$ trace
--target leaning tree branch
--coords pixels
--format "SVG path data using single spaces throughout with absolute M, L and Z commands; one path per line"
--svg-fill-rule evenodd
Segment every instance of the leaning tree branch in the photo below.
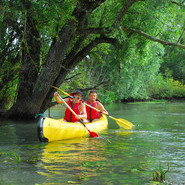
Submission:
M 82 35 L 83 33 L 83 35 L 96 34 L 104 34 L 102 35 L 111 33 L 111 30 L 108 28 L 88 28 L 86 29 L 78 30 L 77 33 Z
M 183 44 L 169 42 L 159 39 L 156 38 L 151 36 L 151 35 L 146 34 L 146 33 L 139 30 L 137 30 L 129 28 L 124 27 L 123 30 L 126 31 L 133 33 L 136 33 L 146 38 L 155 42 L 161 43 L 162 45 L 173 46 L 178 47 L 184 49 L 185 49 L 185 45 L 181 45 Z
M 67 81 L 77 76 L 82 74 L 83 73 L 78 73 L 70 77 L 65 79 L 64 81 Z
M 85 56 L 95 47 L 99 44 L 102 43 L 107 43 L 111 44 L 116 45 L 117 41 L 116 39 L 104 37 L 102 36 L 98 38 L 97 38 L 91 42 L 85 47 L 79 51 L 76 55 L 75 54 L 72 59 L 71 55 L 69 55 L 66 57 L 62 63 L 62 68 L 61 66 L 60 74 L 55 81 L 54 84 L 57 88 L 61 83 L 61 81 L 63 77 L 64 73 L 64 71 L 68 71 L 72 69 L 81 61 L 82 61 Z
M 66 58 L 66 62 L 64 62 L 64 64 L 67 63 L 74 58 L 74 57 L 80 49 L 83 43 L 87 36 L 88 35 L 82 35 L 84 36 L 80 36 L 76 43 L 74 45 L 70 52 L 68 54 Z
M 81 7 L 81 8 L 85 9 L 84 8 L 89 12 L 91 12 L 101 5 L 101 4 L 105 2 L 107 0 L 97 0 L 99 1 L 93 0 L 94 1 L 90 0 L 79 0 L 78 2 Z
M 183 1 L 178 3 L 178 2 L 171 0 L 171 3 L 174 4 L 178 5 L 179 6 L 183 6 L 183 5 L 185 1 L 185 0 L 183 0 Z
M 91 50 L 99 44 L 102 43 L 108 43 L 114 45 L 118 44 L 117 43 L 117 40 L 113 38 L 110 38 L 103 36 L 100 37 L 95 39 L 91 42 L 85 47 L 77 53 L 71 61 L 68 61 L 64 63 L 68 65 L 68 68 L 72 68 L 84 58 Z

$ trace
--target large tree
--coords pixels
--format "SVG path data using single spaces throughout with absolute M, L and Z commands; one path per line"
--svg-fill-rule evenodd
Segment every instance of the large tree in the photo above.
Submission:
M 116 47 L 120 47 L 119 37 L 120 33 L 124 32 L 129 35 L 138 34 L 150 40 L 166 45 L 174 46 L 185 49 L 185 45 L 171 41 L 167 41 L 161 37 L 155 38 L 155 31 L 152 26 L 147 33 L 140 29 L 140 25 L 137 25 L 137 14 L 141 13 L 137 9 L 153 6 L 150 10 L 154 12 L 156 7 L 164 8 L 175 2 L 167 1 L 157 1 L 153 2 L 145 0 L 73 0 L 69 1 L 61 0 L 33 0 L 20 0 L 16 1 L 10 0 L 1 0 L 1 54 L 0 65 L 5 66 L 9 64 L 8 70 L 4 70 L 1 75 L 2 88 L 15 77 L 18 77 L 16 102 L 6 114 L 11 117 L 24 118 L 34 118 L 34 115 L 44 112 L 50 105 L 53 97 L 53 93 L 55 90 L 51 88 L 51 85 L 58 87 L 64 82 L 66 76 L 83 58 L 87 56 L 90 51 L 102 43 L 108 43 Z M 12 64 L 15 69 L 19 68 L 17 76 L 9 71 Z M 134 21 L 133 27 L 127 27 L 126 21 Z M 177 4 L 181 2 L 175 1 L 176 6 L 185 6 L 182 4 Z M 128 15 L 133 14 L 129 20 Z M 154 18 L 150 15 L 148 19 Z M 144 12 L 150 14 L 152 12 Z M 143 24 L 142 26 L 148 27 Z

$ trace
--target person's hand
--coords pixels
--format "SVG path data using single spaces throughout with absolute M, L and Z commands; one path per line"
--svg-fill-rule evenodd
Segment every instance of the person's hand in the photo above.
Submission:
M 84 115 L 76 115 L 78 116 L 77 119 L 80 119 L 78 118 L 83 119 L 84 119 Z
M 54 95 L 55 97 L 59 95 L 58 92 L 55 92 Z
M 82 119 L 83 116 L 81 115 L 77 115 L 77 117 L 75 118 L 80 119 L 78 118 Z

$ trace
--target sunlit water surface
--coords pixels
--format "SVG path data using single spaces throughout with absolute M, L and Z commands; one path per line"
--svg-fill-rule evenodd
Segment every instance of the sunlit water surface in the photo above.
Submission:
M 119 128 L 115 121 L 109 119 L 109 129 L 103 131 L 99 133 L 100 137 L 96 138 L 81 138 L 70 140 L 60 141 L 49 143 L 40 143 L 37 136 L 37 120 L 31 123 L 6 121 L 0 121 L 0 184 L 4 185 L 39 184 L 45 185 L 66 184 L 119 185 L 135 185 L 152 184 L 152 173 L 161 165 L 165 171 L 169 167 L 169 172 L 166 173 L 166 179 L 165 184 L 185 184 L 185 102 L 176 102 L 174 103 L 163 103 L 119 104 L 105 105 L 111 116 L 118 118 L 123 118 L 132 122 L 135 126 L 134 130 L 129 131 Z M 55 118 L 60 118 L 64 111 L 64 107 L 57 106 L 51 110 L 51 116 Z M 48 115 L 47 111 L 44 115 Z

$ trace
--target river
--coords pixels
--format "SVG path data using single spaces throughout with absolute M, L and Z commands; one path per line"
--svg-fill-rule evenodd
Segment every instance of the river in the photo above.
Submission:
M 120 128 L 114 120 L 109 119 L 109 128 L 99 133 L 99 138 L 81 138 L 70 140 L 60 141 L 48 143 L 40 143 L 37 136 L 37 122 L 33 121 L 25 124 L 25 122 L 16 122 L 5 120 L 0 120 L 0 184 L 5 185 L 19 185 L 28 184 L 40 185 L 79 184 L 88 185 L 141 185 L 145 184 L 150 185 L 154 184 L 152 181 L 152 175 L 154 171 L 160 167 L 166 171 L 169 165 L 169 170 L 166 174 L 165 184 L 181 185 L 185 184 L 185 102 L 174 102 L 172 103 L 143 103 L 115 104 L 105 105 L 110 115 L 116 118 L 123 118 L 132 122 L 135 126 L 133 130 L 127 131 Z M 60 118 L 64 111 L 64 107 L 58 106 L 51 109 L 51 116 L 55 118 Z M 47 112 L 44 114 L 47 116 Z

